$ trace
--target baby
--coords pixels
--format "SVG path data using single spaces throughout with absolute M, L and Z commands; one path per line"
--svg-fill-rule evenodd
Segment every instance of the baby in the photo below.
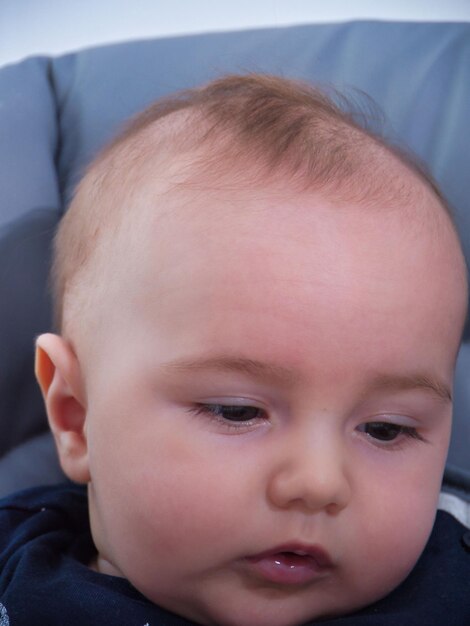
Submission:
M 82 180 L 57 235 L 53 276 L 59 332 L 38 337 L 36 369 L 63 469 L 71 480 L 88 487 L 62 486 L 35 493 L 24 524 L 54 515 L 54 533 L 68 527 L 67 539 L 54 542 L 48 524 L 34 536 L 47 556 L 48 609 L 37 607 L 38 624 L 66 624 L 274 626 L 293 626 L 319 620 L 344 624 L 436 624 L 416 618 L 424 587 L 434 617 L 433 595 L 449 624 L 465 624 L 470 617 L 469 601 L 461 599 L 457 621 L 452 621 L 452 592 L 444 597 L 434 568 L 464 567 L 468 581 L 470 560 L 459 542 L 463 527 L 448 514 L 436 511 L 451 430 L 453 373 L 466 313 L 467 295 L 465 262 L 451 216 L 433 181 L 406 156 L 357 124 L 355 118 L 318 89 L 280 78 L 254 75 L 227 77 L 152 105 L 98 156 Z

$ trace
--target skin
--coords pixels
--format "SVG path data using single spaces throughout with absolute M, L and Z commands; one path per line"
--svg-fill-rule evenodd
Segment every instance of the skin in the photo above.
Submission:
M 146 212 L 131 235 L 115 244 L 119 251 L 112 263 L 115 280 L 109 281 L 95 318 L 100 331 L 84 346 L 47 334 L 38 339 L 37 371 L 63 466 L 72 479 L 88 484 L 92 532 L 99 554 L 91 566 L 100 572 L 124 577 L 152 601 L 199 623 L 227 626 L 288 626 L 323 617 L 347 613 L 385 596 L 407 576 L 422 552 L 432 528 L 450 436 L 452 404 L 445 390 L 450 390 L 465 308 L 464 272 L 455 236 L 444 213 L 433 198 L 421 193 L 422 204 L 411 207 L 370 207 L 333 203 L 318 193 L 275 193 L 269 189 L 218 191 L 184 196 L 184 190 L 166 198 L 168 212 Z M 284 585 L 268 582 L 251 571 L 244 558 L 292 541 L 321 545 L 334 563 L 308 585 Z M 401 432 L 391 441 L 380 440 L 366 429 L 371 422 L 393 423 L 414 429 L 420 440 Z M 259 407 L 251 421 L 234 422 L 213 414 L 215 404 Z M 244 359 L 274 366 L 262 375 L 240 364 Z M 203 367 L 198 359 L 220 359 Z M 174 363 L 181 360 L 193 363 L 189 368 Z

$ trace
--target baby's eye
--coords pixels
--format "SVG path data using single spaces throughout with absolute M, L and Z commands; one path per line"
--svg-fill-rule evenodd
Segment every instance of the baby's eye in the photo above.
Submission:
M 422 440 L 422 438 L 418 433 L 415 428 L 387 422 L 369 422 L 359 426 L 359 430 L 365 433 L 373 439 L 383 442 L 391 442 L 398 438 L 401 435 Z
M 258 407 L 241 405 L 204 404 L 198 404 L 194 409 L 195 414 L 208 414 L 215 417 L 232 422 L 247 422 L 255 419 L 264 417 L 264 411 Z

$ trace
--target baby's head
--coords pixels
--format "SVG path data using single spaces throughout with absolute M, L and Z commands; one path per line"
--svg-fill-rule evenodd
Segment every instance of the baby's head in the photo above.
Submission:
M 404 156 L 360 128 L 321 93 L 279 78 L 251 76 L 226 78 L 150 108 L 99 156 L 83 179 L 57 236 L 55 269 L 56 301 L 61 335 L 43 335 L 38 339 L 37 371 L 64 471 L 75 481 L 88 484 L 91 526 L 98 553 L 91 566 L 103 573 L 124 577 L 153 602 L 202 624 L 230 626 L 287 626 L 356 610 L 388 594 L 407 576 L 422 552 L 433 524 L 450 435 L 452 379 L 467 303 L 465 264 L 453 223 L 433 183 Z

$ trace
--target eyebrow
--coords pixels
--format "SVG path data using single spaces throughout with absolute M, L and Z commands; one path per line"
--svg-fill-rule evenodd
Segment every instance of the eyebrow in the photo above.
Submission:
M 451 390 L 447 384 L 430 375 L 417 373 L 408 375 L 378 375 L 372 382 L 369 388 L 374 391 L 388 390 L 393 391 L 404 391 L 408 390 L 419 389 L 430 392 L 439 399 L 448 402 L 452 402 L 452 394 Z
M 238 372 L 252 377 L 257 379 L 291 383 L 297 381 L 299 377 L 292 369 L 277 365 L 261 361 L 241 357 L 219 356 L 213 357 L 205 357 L 197 359 L 180 360 L 164 363 L 162 367 L 166 369 L 182 372 L 190 372 L 207 370 L 231 372 Z
M 234 372 L 243 374 L 259 380 L 288 384 L 292 384 L 299 381 L 301 377 L 295 370 L 275 364 L 242 357 L 222 356 L 211 356 L 199 358 L 172 361 L 163 364 L 162 368 L 171 371 L 186 373 L 201 371 Z M 452 394 L 449 386 L 432 375 L 421 373 L 414 373 L 405 375 L 379 374 L 366 386 L 366 392 L 395 391 L 404 391 L 418 389 L 429 392 L 441 400 L 447 402 L 452 402 Z

